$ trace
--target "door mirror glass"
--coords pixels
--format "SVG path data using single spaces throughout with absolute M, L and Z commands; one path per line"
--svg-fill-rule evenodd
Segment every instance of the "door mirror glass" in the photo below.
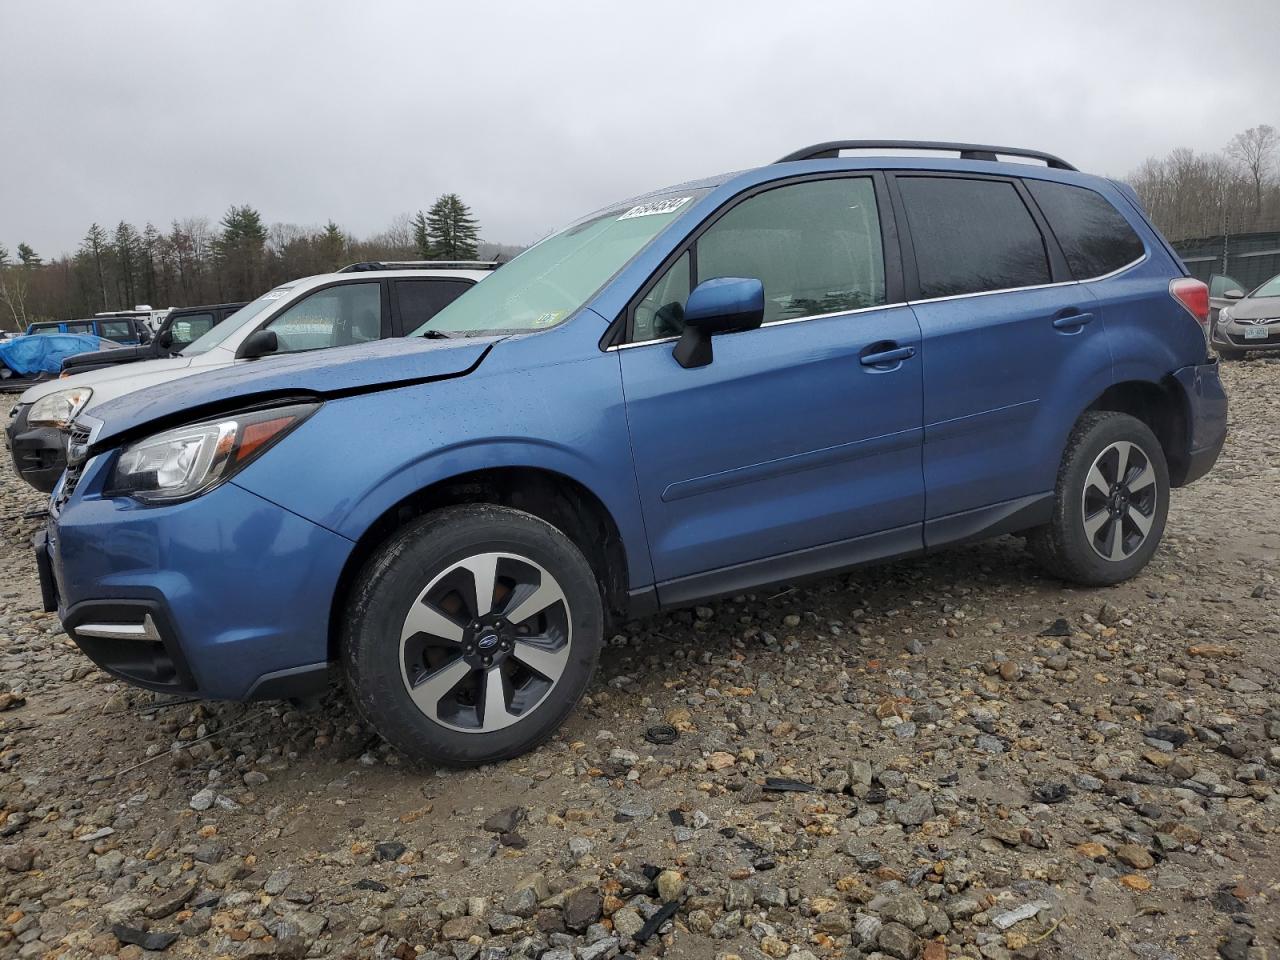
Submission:
M 756 329 L 760 326 L 764 318 L 764 289 L 760 279 L 723 277 L 703 281 L 691 292 L 684 308 L 684 331 L 674 353 L 675 359 L 686 368 L 706 365 L 712 361 L 711 339 L 713 335 Z
M 173 335 L 171 329 L 167 329 L 160 332 L 156 338 L 156 345 L 161 349 L 167 350 L 172 346 L 173 340 Z

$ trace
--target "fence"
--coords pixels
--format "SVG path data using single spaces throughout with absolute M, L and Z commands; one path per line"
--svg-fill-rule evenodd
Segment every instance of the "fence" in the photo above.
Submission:
M 1193 275 L 1207 283 L 1211 274 L 1224 274 L 1238 281 L 1241 288 L 1248 291 L 1280 273 L 1280 230 L 1174 241 L 1173 245 Z

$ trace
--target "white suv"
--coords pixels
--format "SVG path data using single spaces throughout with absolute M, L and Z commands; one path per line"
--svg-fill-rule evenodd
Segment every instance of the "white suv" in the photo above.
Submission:
M 336 273 L 317 275 L 283 284 L 262 295 L 188 345 L 176 356 L 107 368 L 47 381 L 26 390 L 13 410 L 6 432 L 17 472 L 36 489 L 51 491 L 62 471 L 70 424 L 81 412 L 132 391 L 206 371 L 276 355 L 365 342 L 409 334 L 497 267 L 496 262 L 435 262 L 356 263 Z

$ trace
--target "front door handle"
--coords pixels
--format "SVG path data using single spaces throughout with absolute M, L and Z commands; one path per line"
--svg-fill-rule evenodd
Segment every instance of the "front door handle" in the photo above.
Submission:
M 1075 330 L 1091 322 L 1094 318 L 1094 313 L 1082 312 L 1080 313 L 1073 313 L 1057 317 L 1052 324 L 1055 329 L 1062 330 Z
M 874 352 L 865 352 L 860 355 L 860 361 L 862 365 L 868 367 L 887 368 L 913 357 L 917 349 L 913 346 L 898 346 L 891 344 L 877 344 L 870 348 Z

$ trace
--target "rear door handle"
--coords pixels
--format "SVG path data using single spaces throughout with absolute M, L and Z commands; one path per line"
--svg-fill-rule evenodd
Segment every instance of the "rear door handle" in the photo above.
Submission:
M 882 349 L 875 352 L 860 354 L 860 361 L 863 366 L 872 367 L 886 367 L 914 357 L 916 350 L 914 346 L 896 346 L 888 349 Z
M 1060 316 L 1053 321 L 1053 327 L 1060 330 L 1073 330 L 1083 326 L 1091 322 L 1094 318 L 1094 313 L 1082 312 Z

